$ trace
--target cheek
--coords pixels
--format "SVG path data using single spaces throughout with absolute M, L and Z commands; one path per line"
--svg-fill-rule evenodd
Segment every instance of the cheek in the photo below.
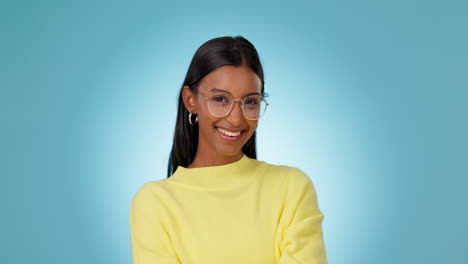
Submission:
M 215 124 L 219 121 L 219 119 L 215 117 L 208 113 L 209 114 L 204 113 L 200 113 L 199 118 L 199 123 L 200 129 L 204 131 L 211 132 L 214 128 Z
M 205 105 L 202 104 L 198 106 L 197 113 L 199 120 L 203 121 L 202 122 L 202 124 L 208 125 L 209 123 L 213 121 L 213 117 L 210 113 L 208 109 Z
M 248 139 L 246 140 L 250 139 L 251 135 L 252 136 L 256 129 L 258 124 L 258 121 L 249 121 L 248 124 L 249 124 Z
M 254 132 L 258 125 L 258 120 L 256 121 L 249 121 L 249 127 L 251 131 L 252 129 L 252 133 Z

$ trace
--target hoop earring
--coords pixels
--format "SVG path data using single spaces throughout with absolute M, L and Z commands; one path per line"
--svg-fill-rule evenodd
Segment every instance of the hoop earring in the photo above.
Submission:
M 196 116 L 195 123 L 192 123 L 192 114 L 193 113 L 189 112 L 189 116 L 188 117 L 190 126 L 191 125 L 195 125 L 193 124 L 197 123 L 198 119 L 198 116 Z

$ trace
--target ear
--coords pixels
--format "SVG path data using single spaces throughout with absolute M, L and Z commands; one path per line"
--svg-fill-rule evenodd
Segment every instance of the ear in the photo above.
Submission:
M 196 102 L 194 94 L 190 89 L 189 86 L 185 85 L 182 90 L 182 98 L 185 106 L 188 111 L 194 114 L 196 113 Z

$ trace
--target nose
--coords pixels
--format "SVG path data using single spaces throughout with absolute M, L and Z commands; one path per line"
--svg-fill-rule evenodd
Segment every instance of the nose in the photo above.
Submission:
M 227 121 L 228 121 L 234 126 L 239 126 L 243 122 L 244 116 L 241 106 L 242 102 L 240 99 L 239 101 L 235 100 L 231 110 L 227 117 Z

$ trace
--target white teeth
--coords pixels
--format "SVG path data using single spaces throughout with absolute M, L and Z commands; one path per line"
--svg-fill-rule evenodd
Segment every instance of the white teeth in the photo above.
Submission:
M 241 133 L 240 131 L 236 132 L 232 132 L 224 130 L 220 128 L 218 128 L 219 131 L 224 134 L 229 136 L 234 137 L 240 135 Z

